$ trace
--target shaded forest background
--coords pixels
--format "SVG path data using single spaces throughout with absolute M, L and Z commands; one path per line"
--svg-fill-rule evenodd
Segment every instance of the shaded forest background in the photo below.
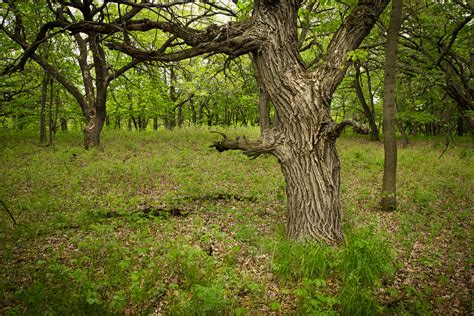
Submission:
M 459 135 L 474 135 L 472 99 L 472 61 L 473 57 L 472 28 L 472 8 L 468 2 L 456 1 L 442 3 L 407 1 L 399 41 L 399 55 L 397 85 L 397 118 L 398 130 L 405 140 L 411 135 Z M 167 63 L 142 62 L 111 82 L 107 94 L 106 128 L 136 130 L 156 129 L 160 127 L 258 125 L 258 89 L 251 60 L 245 56 L 234 59 L 217 55 L 206 58 L 197 57 L 186 61 Z M 32 60 L 26 63 L 24 71 L 2 77 L 1 90 L 1 124 L 5 127 L 21 129 L 29 128 L 50 127 L 53 134 L 59 130 L 82 129 L 84 119 L 76 100 Z M 383 87 L 384 43 L 388 25 L 387 11 L 377 23 L 360 48 L 350 53 L 352 64 L 332 100 L 332 116 L 337 121 L 349 118 L 367 124 L 371 129 L 371 139 L 380 139 Z M 300 10 L 301 41 L 300 52 L 307 66 L 311 67 L 337 27 L 350 11 L 350 5 L 342 2 L 310 2 Z M 60 32 L 41 46 L 36 54 L 63 74 L 72 83 L 84 91 L 81 72 L 77 59 L 79 54 L 73 36 Z M 28 24 L 23 31 L 31 43 L 45 22 L 55 18 L 46 4 L 20 4 L 19 8 Z M 23 53 L 16 44 L 2 31 L 2 68 L 7 71 Z M 129 57 L 104 47 L 107 57 L 107 68 L 118 69 L 132 61 Z M 137 34 L 135 40 L 154 45 L 166 40 L 158 30 Z M 243 1 L 235 11 L 238 17 L 247 14 L 250 4 Z M 205 4 L 196 4 L 187 9 L 195 14 L 209 10 Z M 12 27 L 4 17 L 2 27 L 6 30 Z M 110 21 L 118 12 L 108 12 Z M 3 14 L 11 14 L 4 3 Z

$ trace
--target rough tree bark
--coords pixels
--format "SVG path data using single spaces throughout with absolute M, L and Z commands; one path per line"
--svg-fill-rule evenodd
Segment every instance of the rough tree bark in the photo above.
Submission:
M 396 74 L 397 52 L 398 33 L 400 29 L 402 20 L 402 0 L 393 0 L 390 22 L 387 37 L 387 41 L 385 51 L 385 60 L 384 96 L 383 115 L 383 128 L 384 150 L 384 169 L 382 191 L 382 196 L 380 204 L 383 211 L 388 211 L 395 210 L 397 202 L 396 195 L 397 150 L 396 131 Z
M 264 89 L 264 88 L 261 87 L 260 89 L 258 109 L 259 109 L 259 124 L 260 128 L 261 136 L 269 129 L 271 125 L 270 114 L 269 99 L 267 94 Z
M 337 124 L 330 118 L 330 108 L 331 96 L 343 77 L 348 65 L 346 55 L 348 51 L 357 47 L 368 33 L 384 6 L 372 6 L 366 2 L 362 3 L 341 27 L 333 38 L 324 61 L 321 66 L 310 72 L 301 64 L 296 45 L 298 41 L 296 23 L 299 1 L 281 1 L 274 4 L 266 4 L 262 1 L 255 9 L 254 17 L 259 26 L 259 39 L 264 43 L 254 56 L 258 80 L 276 109 L 279 122 L 277 126 L 266 131 L 258 142 L 234 141 L 224 140 L 215 144 L 217 150 L 234 149 L 243 149 L 247 155 L 254 156 L 266 152 L 274 154 L 280 162 L 287 184 L 288 211 L 287 222 L 287 237 L 296 240 L 313 239 L 335 244 L 342 242 L 339 182 L 340 166 L 335 143 L 344 126 L 352 123 L 347 121 Z M 366 23 L 361 25 L 353 19 L 365 13 Z
M 301 0 L 255 0 L 252 16 L 243 22 L 232 22 L 220 27 L 214 25 L 203 31 L 194 30 L 180 23 L 144 20 L 129 23 L 125 26 L 130 30 L 141 31 L 157 28 L 181 38 L 189 47 L 180 52 L 167 53 L 163 51 L 145 52 L 126 43 L 111 43 L 108 47 L 122 51 L 136 58 L 169 62 L 183 59 L 211 52 L 228 54 L 232 57 L 253 53 L 259 87 L 263 88 L 276 111 L 278 122 L 267 129 L 258 140 L 252 141 L 243 138 L 232 140 L 226 138 L 213 144 L 218 151 L 241 150 L 253 158 L 264 153 L 271 153 L 277 157 L 281 165 L 287 184 L 288 215 L 287 234 L 289 238 L 297 240 L 313 239 L 335 244 L 342 242 L 339 179 L 340 167 L 335 142 L 345 126 L 352 125 L 360 130 L 360 126 L 351 121 L 335 122 L 330 117 L 331 97 L 344 76 L 349 65 L 348 53 L 357 48 L 369 32 L 388 2 L 383 0 L 360 0 L 335 33 L 326 51 L 312 69 L 306 69 L 301 60 L 298 49 L 297 13 L 302 4 Z M 104 32 L 113 28 L 104 27 Z

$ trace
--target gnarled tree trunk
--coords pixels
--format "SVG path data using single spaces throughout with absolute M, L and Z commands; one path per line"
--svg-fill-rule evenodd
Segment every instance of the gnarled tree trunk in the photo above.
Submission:
M 281 1 L 273 5 L 264 5 L 257 7 L 254 17 L 260 24 L 261 40 L 264 44 L 258 52 L 254 53 L 254 58 L 259 84 L 273 104 L 277 113 L 278 123 L 264 131 L 259 142 L 231 141 L 225 140 L 215 144 L 218 150 L 237 149 L 244 149 L 247 155 L 255 156 L 261 153 L 270 152 L 277 157 L 283 170 L 287 186 L 288 213 L 287 232 L 288 237 L 295 240 L 313 239 L 325 241 L 332 244 L 340 243 L 343 239 L 341 224 L 340 194 L 339 189 L 340 167 L 335 142 L 343 128 L 348 122 L 337 124 L 330 118 L 330 100 L 335 89 L 342 79 L 347 68 L 345 52 L 358 46 L 370 29 L 365 25 L 356 26 L 350 22 L 346 26 L 342 26 L 340 32 L 351 32 L 360 36 L 355 39 L 349 36 L 345 40 L 342 36 L 331 43 L 329 50 L 334 50 L 335 54 L 328 53 L 327 62 L 313 72 L 307 71 L 301 63 L 297 49 L 297 33 L 296 24 L 298 1 Z
M 103 128 L 105 121 L 106 117 L 105 104 L 103 106 L 96 104 L 86 107 L 85 113 L 86 121 L 86 125 L 83 130 L 84 136 L 84 145 L 85 149 L 89 149 L 100 145 L 100 134 Z
M 290 154 L 281 164 L 287 184 L 288 209 L 287 232 L 288 237 L 297 240 L 301 240 L 309 238 L 326 241 L 330 243 L 339 243 L 343 238 L 340 227 L 341 219 L 339 196 L 339 161 L 335 146 L 335 139 L 321 139 L 319 144 L 312 151 L 293 148 L 289 150 Z
M 153 60 L 170 61 L 183 59 L 211 52 L 225 53 L 233 57 L 249 53 L 253 53 L 259 87 L 264 90 L 275 109 L 277 121 L 263 132 L 259 140 L 251 141 L 244 138 L 232 140 L 226 138 L 213 144 L 218 151 L 233 150 L 243 150 L 248 156 L 257 156 L 263 153 L 271 153 L 278 158 L 287 181 L 288 215 L 287 233 L 290 238 L 298 240 L 310 239 L 326 241 L 334 245 L 343 240 L 340 224 L 341 216 L 339 193 L 339 161 L 335 145 L 336 139 L 346 125 L 360 126 L 347 120 L 336 124 L 330 117 L 331 97 L 342 79 L 349 64 L 349 52 L 357 48 L 369 32 L 388 2 L 387 0 L 360 0 L 335 33 L 325 52 L 311 70 L 304 67 L 298 48 L 297 13 L 303 2 L 299 0 L 255 0 L 251 18 L 244 21 L 229 23 L 222 27 L 210 27 L 204 32 L 191 29 L 173 21 L 158 23 L 147 21 L 127 25 L 129 29 L 138 30 L 161 29 L 183 39 L 191 48 L 172 55 L 162 51 L 151 54 L 125 44 L 113 46 L 133 56 Z M 208 124 L 212 124 L 212 117 L 208 107 Z M 217 112 L 214 120 L 219 123 Z

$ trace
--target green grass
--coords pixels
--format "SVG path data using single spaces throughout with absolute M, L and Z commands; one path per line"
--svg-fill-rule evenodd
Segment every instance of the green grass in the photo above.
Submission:
M 383 146 L 357 138 L 342 138 L 337 142 L 341 160 L 342 205 L 344 212 L 345 244 L 333 249 L 325 244 L 295 243 L 284 238 L 285 208 L 285 183 L 276 159 L 267 155 L 251 161 L 239 152 L 218 153 L 208 145 L 221 137 L 204 129 L 180 129 L 182 130 L 135 133 L 123 131 L 104 131 L 102 139 L 104 150 L 83 151 L 81 135 L 76 133 L 59 133 L 54 147 L 37 148 L 35 133 L 0 131 L 0 160 L 4 171 L 0 175 L 0 198 L 14 215 L 18 225 L 13 225 L 6 211 L 0 210 L 0 314 L 106 315 L 111 314 L 216 314 L 277 313 L 366 315 L 385 313 L 405 314 L 439 311 L 450 306 L 445 291 L 457 293 L 456 300 L 467 303 L 457 308 L 467 311 L 470 293 L 461 287 L 449 288 L 454 283 L 460 284 L 472 263 L 471 254 L 472 237 L 473 149 L 464 146 L 452 147 L 439 159 L 444 140 L 420 140 L 399 152 L 398 194 L 400 206 L 396 213 L 378 212 L 383 164 Z M 225 131 L 230 136 L 244 135 L 250 138 L 259 135 L 256 129 L 233 128 Z M 394 304 L 385 304 L 402 292 L 408 293 Z

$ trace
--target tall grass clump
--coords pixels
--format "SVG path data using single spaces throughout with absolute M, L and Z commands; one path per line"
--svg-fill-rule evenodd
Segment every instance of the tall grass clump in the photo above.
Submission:
M 306 242 L 298 242 L 287 240 L 279 240 L 274 245 L 274 249 L 272 266 L 275 273 L 284 280 L 301 280 L 304 278 L 310 279 L 321 278 L 325 278 L 336 264 L 334 254 L 334 250 L 329 246 L 325 244 Z
M 346 233 L 346 245 L 341 254 L 340 267 L 343 285 L 340 295 L 340 301 L 342 313 L 346 315 L 366 315 L 380 313 L 382 309 L 376 302 L 373 296 L 373 289 L 380 286 L 382 277 L 390 275 L 394 272 L 393 261 L 394 254 L 392 250 L 385 241 L 383 237 L 375 232 L 373 228 L 369 227 L 362 227 Z

